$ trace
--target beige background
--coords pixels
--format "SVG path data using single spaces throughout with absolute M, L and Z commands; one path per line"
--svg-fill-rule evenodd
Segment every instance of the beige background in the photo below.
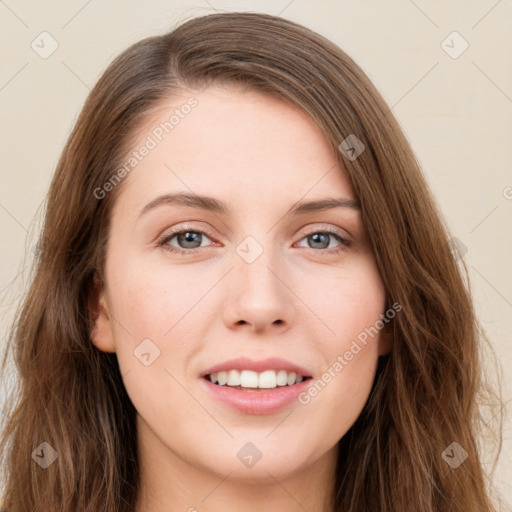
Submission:
M 0 201 L 0 292 L 2 341 L 19 296 L 27 282 L 32 251 L 37 235 L 36 214 L 46 194 L 60 152 L 89 91 L 113 57 L 138 39 L 167 31 L 178 22 L 217 10 L 250 10 L 277 14 L 305 25 L 336 42 L 364 69 L 392 108 L 415 151 L 453 233 L 468 250 L 463 257 L 471 273 L 473 294 L 479 317 L 494 346 L 505 370 L 512 366 L 512 174 L 511 170 L 512 152 L 512 1 L 483 0 L 478 2 L 409 0 L 367 1 L 302 0 L 248 1 L 201 0 L 191 1 L 90 1 L 30 2 L 23 0 L 0 1 L 0 41 L 3 49 L 0 76 L 1 140 Z M 504 444 L 495 480 L 507 502 L 512 503 L 512 374 L 504 377 L 503 399 L 505 404 Z M 52 37 L 59 46 L 48 58 L 42 58 L 30 45 L 42 46 L 41 37 L 48 51 Z M 458 56 L 466 43 L 469 47 Z M 50 36 L 40 36 L 45 30 Z

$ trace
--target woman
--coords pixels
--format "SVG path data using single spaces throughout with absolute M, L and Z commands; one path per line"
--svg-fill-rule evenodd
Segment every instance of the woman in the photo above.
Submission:
M 361 69 L 339 48 L 316 33 L 287 20 L 257 13 L 228 13 L 194 18 L 167 34 L 137 42 L 115 59 L 91 92 L 60 159 L 49 193 L 35 276 L 11 336 L 21 381 L 18 401 L 4 432 L 7 484 L 2 508 L 15 512 L 29 510 L 161 512 L 170 510 L 447 511 L 494 511 L 479 455 L 480 415 L 478 396 L 488 391 L 480 381 L 479 332 L 469 293 L 448 243 L 448 232 L 407 142 L 391 112 Z

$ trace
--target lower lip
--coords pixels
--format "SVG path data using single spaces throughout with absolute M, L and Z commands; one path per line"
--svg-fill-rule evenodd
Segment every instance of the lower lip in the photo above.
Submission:
M 214 397 L 231 408 L 246 414 L 261 415 L 275 413 L 289 405 L 309 386 L 313 379 L 309 378 L 297 384 L 260 391 L 249 391 L 239 390 L 226 385 L 221 386 L 213 383 L 205 378 L 201 378 L 202 384 L 207 390 Z

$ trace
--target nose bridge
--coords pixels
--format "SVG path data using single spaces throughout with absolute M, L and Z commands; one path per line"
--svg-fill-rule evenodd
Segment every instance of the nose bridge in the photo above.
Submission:
M 234 267 L 231 277 L 230 291 L 226 309 L 228 321 L 235 323 L 248 323 L 259 329 L 263 329 L 273 324 L 289 323 L 291 319 L 291 301 L 290 292 L 285 284 L 286 278 L 284 269 L 285 267 L 279 259 L 280 251 L 273 247 L 271 241 L 273 236 L 269 235 L 261 242 L 254 237 L 248 236 L 236 247 L 233 262 Z
M 258 295 L 263 294 L 268 300 L 275 295 L 281 296 L 283 283 L 276 277 L 276 269 L 280 269 L 284 266 L 277 260 L 279 252 L 276 248 L 272 246 L 271 236 L 266 237 L 265 241 L 260 242 L 251 236 L 247 236 L 236 248 L 237 258 L 235 258 L 235 269 L 237 277 L 244 289 Z

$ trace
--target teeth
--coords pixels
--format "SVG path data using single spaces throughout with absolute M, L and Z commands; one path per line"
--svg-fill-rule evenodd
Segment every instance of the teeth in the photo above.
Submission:
M 230 370 L 228 373 L 227 381 L 227 385 L 230 386 L 237 386 L 241 385 L 241 378 L 240 373 L 236 370 Z
M 280 370 L 277 374 L 277 385 L 279 386 L 283 386 L 287 385 L 287 372 L 284 370 Z
M 257 372 L 247 370 L 243 370 L 240 374 L 240 385 L 243 387 L 249 387 L 254 388 L 259 387 L 258 384 L 259 381 Z
M 244 370 L 240 371 L 233 368 L 232 370 L 213 373 L 209 376 L 211 382 L 221 385 L 236 387 L 271 389 L 281 386 L 291 385 L 302 382 L 305 378 L 301 375 L 298 375 L 294 372 L 288 372 L 285 370 L 267 370 L 260 373 L 249 370 Z
M 259 374 L 258 381 L 258 388 L 264 388 L 269 389 L 277 387 L 277 381 L 276 374 L 274 370 L 268 370 Z

